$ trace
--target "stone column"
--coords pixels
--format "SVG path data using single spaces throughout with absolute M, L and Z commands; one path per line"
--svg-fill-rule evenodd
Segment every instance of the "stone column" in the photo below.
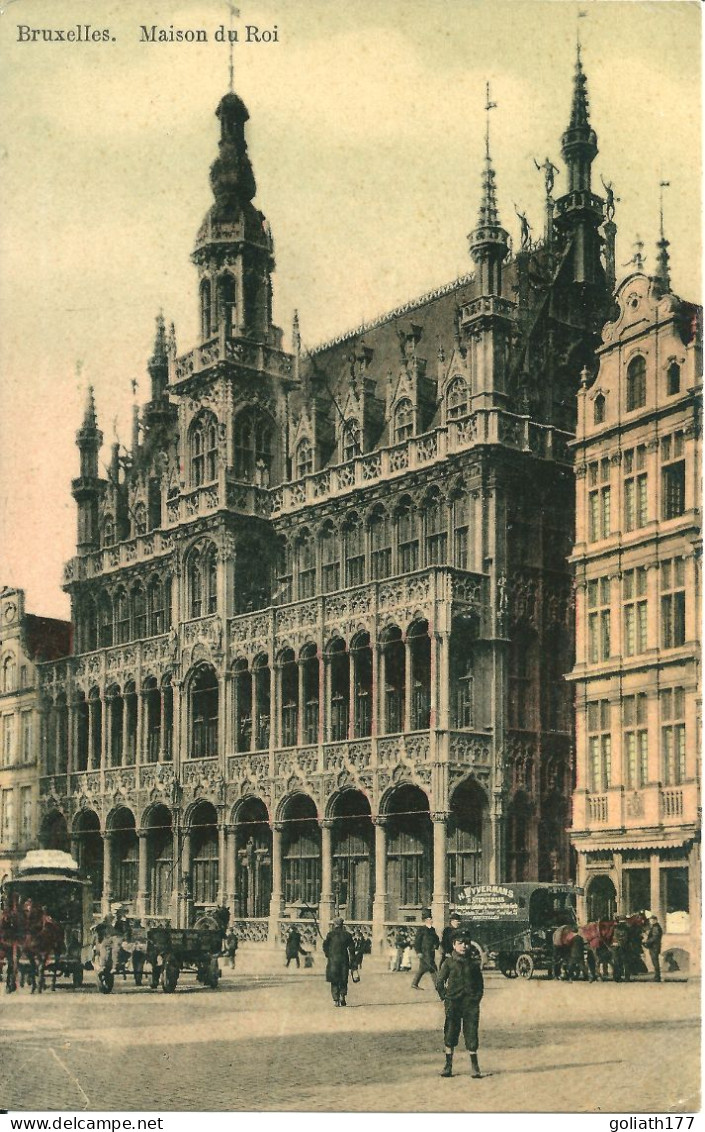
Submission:
M 148 915 L 149 893 L 149 837 L 147 829 L 139 829 L 137 833 L 138 839 L 138 883 L 137 906 L 137 914 L 141 917 Z
M 662 919 L 661 898 L 660 865 L 660 855 L 657 851 L 650 854 L 650 894 L 651 906 L 650 910 L 652 914 L 657 916 L 665 931 L 665 924 Z
M 275 944 L 278 940 L 279 920 L 281 915 L 283 902 L 282 883 L 282 836 L 283 822 L 274 822 L 272 826 L 272 887 L 269 918 L 268 938 L 269 944 Z
M 373 903 L 373 923 L 372 928 L 373 954 L 382 955 L 385 944 L 385 922 L 387 918 L 387 871 L 386 864 L 387 842 L 386 829 L 387 817 L 381 815 L 374 819 L 375 829 L 375 891 Z
M 68 720 L 67 731 L 67 744 L 68 742 L 66 772 L 68 781 L 75 769 L 77 760 L 76 756 L 77 740 L 77 712 L 75 706 L 75 701 L 72 699 L 67 701 Z M 71 791 L 67 780 L 67 793 Z
M 447 915 L 449 896 L 447 889 L 447 813 L 439 811 L 432 814 L 433 830 L 433 891 L 431 905 L 434 921 L 438 930 L 444 925 Z
M 495 790 L 491 797 L 489 809 L 490 833 L 490 854 L 488 874 L 488 883 L 493 884 L 499 883 L 505 874 L 504 802 L 504 797 L 501 790 Z
M 320 822 L 321 830 L 321 889 L 319 915 L 321 933 L 325 936 L 330 928 L 334 910 L 334 895 L 332 885 L 332 835 L 333 821 L 329 819 L 324 819 Z
M 143 733 L 144 724 L 143 697 L 141 685 L 139 689 L 135 688 L 136 704 L 136 723 L 135 746 L 135 765 L 137 769 L 145 761 L 143 749 L 144 738 Z M 139 771 L 136 776 L 139 778 Z M 137 784 L 139 787 L 139 780 Z
M 346 645 L 348 658 L 349 674 L 349 702 L 348 725 L 348 738 L 353 739 L 356 735 L 355 723 L 356 689 L 356 651 L 351 649 Z
M 404 675 L 404 700 L 402 726 L 402 730 L 407 733 L 412 730 L 412 704 L 413 682 L 413 667 L 412 640 L 406 634 L 404 637 L 404 662 L 405 666 Z
M 321 650 L 318 655 L 319 669 L 319 686 L 318 739 L 319 745 L 331 740 L 332 680 L 331 658 Z
M 297 729 L 297 743 L 300 748 L 304 744 L 305 716 L 305 682 L 304 678 L 305 670 L 305 661 L 299 659 L 297 666 L 298 692 Z
M 226 832 L 226 904 L 233 919 L 237 913 L 237 871 L 236 848 L 236 829 L 227 827 Z
M 192 899 L 191 852 L 191 831 L 185 828 L 182 832 L 181 877 L 181 927 L 188 927 L 191 919 Z
M 103 858 L 103 888 L 101 902 L 101 913 L 104 917 L 109 912 L 112 899 L 112 832 L 107 830 L 102 833 L 104 843 Z
M 257 748 L 257 742 L 259 714 L 259 687 L 261 678 L 258 669 L 253 669 L 251 677 L 251 729 L 250 750 L 254 752 Z M 272 723 L 270 717 L 270 733 Z M 271 703 L 270 705 L 270 714 L 271 712 Z
M 226 904 L 228 860 L 227 853 L 227 832 L 224 819 L 218 822 L 218 844 L 219 862 L 217 904 L 222 907 Z
M 123 767 L 127 765 L 129 726 L 129 694 L 123 691 L 122 702 L 122 715 L 123 719 L 122 726 L 122 748 L 120 756 L 120 761 L 119 765 Z
M 373 672 L 372 705 L 373 720 L 372 735 L 384 735 L 387 729 L 386 722 L 386 658 L 383 644 L 379 643 L 373 647 Z
M 101 739 L 100 766 L 102 770 L 106 769 L 108 765 L 109 735 L 110 723 L 110 718 L 111 714 L 108 709 L 109 701 L 107 697 L 103 695 L 100 700 L 101 706 Z

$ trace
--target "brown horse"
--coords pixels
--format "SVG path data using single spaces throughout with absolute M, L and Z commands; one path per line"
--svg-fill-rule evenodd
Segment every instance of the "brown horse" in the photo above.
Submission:
M 639 972 L 641 963 L 641 932 L 648 922 L 644 914 L 637 913 L 625 918 L 609 920 L 594 921 L 580 927 L 579 931 L 587 946 L 587 964 L 591 977 L 607 978 L 608 966 L 612 968 L 614 981 L 630 981 L 631 975 Z
M 56 985 L 56 971 L 57 961 L 64 948 L 64 929 L 39 906 L 34 905 L 29 898 L 20 909 L 15 898 L 12 904 L 5 908 L 0 915 L 0 955 L 7 964 L 6 979 L 6 991 L 10 993 L 16 990 L 21 971 L 29 983 L 32 992 L 44 990 L 46 985 L 45 970 L 50 957 L 54 957 L 54 973 L 52 981 L 52 990 Z

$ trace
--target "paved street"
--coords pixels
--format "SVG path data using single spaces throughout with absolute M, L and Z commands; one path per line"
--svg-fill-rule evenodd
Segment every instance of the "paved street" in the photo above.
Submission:
M 587 985 L 506 979 L 488 974 L 481 1026 L 483 1080 L 470 1080 L 465 1051 L 456 1053 L 456 1078 L 441 1081 L 443 1010 L 429 983 L 424 992 L 412 991 L 408 974 L 364 970 L 361 984 L 352 986 L 347 1010 L 334 1010 L 320 969 L 255 974 L 245 957 L 235 977 L 227 971 L 217 992 L 199 987 L 189 974 L 172 996 L 119 981 L 110 997 L 100 996 L 92 985 L 75 992 L 67 989 L 32 997 L 26 991 L 0 996 L 0 1106 L 11 1110 L 76 1109 L 208 1110 L 577 1111 L 692 1111 L 699 1107 L 699 982 Z

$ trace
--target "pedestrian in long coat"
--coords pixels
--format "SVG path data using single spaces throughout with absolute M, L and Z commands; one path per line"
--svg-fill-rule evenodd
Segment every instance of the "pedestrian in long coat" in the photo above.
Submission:
M 326 937 L 323 943 L 323 951 L 327 959 L 326 972 L 326 981 L 330 984 L 332 997 L 335 1006 L 345 1007 L 348 988 L 348 979 L 350 970 L 356 969 L 355 946 L 352 935 L 345 929 L 343 918 L 336 918 L 333 927 Z
M 654 971 L 654 981 L 661 982 L 660 957 L 662 943 L 663 930 L 656 916 L 651 916 L 649 928 L 644 942 L 651 958 Z
M 300 955 L 307 955 L 301 945 L 301 935 L 296 927 L 292 927 L 287 935 L 285 949 L 285 966 L 288 968 L 291 961 L 295 960 L 297 968 L 300 968 Z
M 419 958 L 418 970 L 411 985 L 413 989 L 420 989 L 419 984 L 422 977 L 426 972 L 430 973 L 435 987 L 436 983 L 437 969 L 435 958 L 435 953 L 441 944 L 432 922 L 432 914 L 430 909 L 425 909 L 423 913 L 424 923 L 418 928 L 414 942 L 414 950 Z

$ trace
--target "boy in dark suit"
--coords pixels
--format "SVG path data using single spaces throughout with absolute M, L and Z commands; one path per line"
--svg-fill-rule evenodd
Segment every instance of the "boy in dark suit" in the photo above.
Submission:
M 438 975 L 437 986 L 438 993 L 445 1006 L 444 1046 L 445 1052 L 445 1063 L 441 1077 L 452 1077 L 453 1052 L 458 1043 L 462 1029 L 471 1064 L 471 1077 L 478 1078 L 482 1077 L 477 1056 L 480 1004 L 484 991 L 484 985 L 479 954 L 463 930 L 452 933 L 452 954 L 443 961 Z

